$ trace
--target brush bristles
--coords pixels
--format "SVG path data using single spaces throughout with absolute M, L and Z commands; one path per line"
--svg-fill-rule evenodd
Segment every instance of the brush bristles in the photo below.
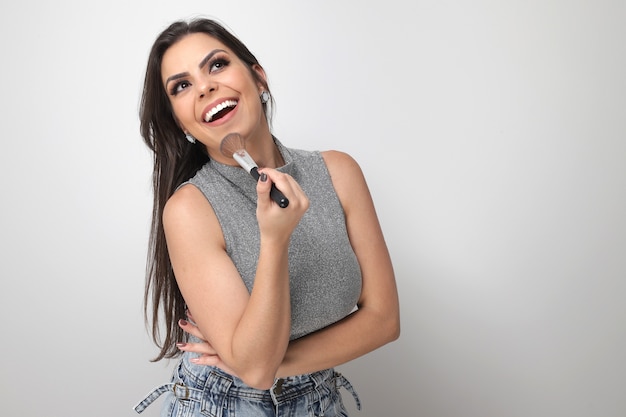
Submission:
M 242 150 L 245 150 L 245 140 L 240 134 L 236 133 L 230 133 L 224 137 L 220 145 L 220 152 L 225 156 L 232 158 L 234 154 Z

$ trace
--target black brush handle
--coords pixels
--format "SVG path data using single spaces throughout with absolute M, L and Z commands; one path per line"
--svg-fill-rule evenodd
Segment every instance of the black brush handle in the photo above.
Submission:
M 274 202 L 276 202 L 279 206 L 279 207 L 283 208 L 288 207 L 289 201 L 277 187 L 272 183 L 270 192 L 270 196 Z M 260 177 L 257 167 L 253 167 L 250 171 L 250 174 L 258 181 Z

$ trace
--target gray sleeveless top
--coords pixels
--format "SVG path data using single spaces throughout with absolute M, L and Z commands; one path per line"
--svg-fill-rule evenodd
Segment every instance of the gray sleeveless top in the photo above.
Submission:
M 292 316 L 291 321 L 291 340 L 298 338 L 327 326 L 347 316 L 355 307 L 361 291 L 361 274 L 359 265 L 348 238 L 343 209 L 333 187 L 327 168 L 320 153 L 286 148 L 275 138 L 277 146 L 286 164 L 278 170 L 289 174 L 297 181 L 310 200 L 309 208 L 292 234 L 289 250 L 289 268 Z M 260 238 L 256 216 L 256 182 L 250 174 L 240 167 L 225 165 L 212 160 L 204 165 L 189 182 L 201 190 L 211 205 L 221 225 L 227 250 L 249 291 L 253 287 L 259 253 Z

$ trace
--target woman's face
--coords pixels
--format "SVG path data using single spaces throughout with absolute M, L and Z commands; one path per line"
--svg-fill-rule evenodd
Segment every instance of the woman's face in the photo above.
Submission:
M 262 90 L 262 85 L 254 79 L 248 67 L 226 46 L 214 38 L 203 33 L 194 33 L 186 36 L 169 48 L 164 54 L 161 65 L 162 81 L 178 123 L 183 131 L 192 135 L 207 147 L 210 155 L 219 160 L 219 146 L 223 137 L 232 132 L 240 133 L 245 138 L 261 133 L 263 129 L 269 130 L 259 96 Z M 255 69 L 264 80 L 265 75 L 259 66 Z

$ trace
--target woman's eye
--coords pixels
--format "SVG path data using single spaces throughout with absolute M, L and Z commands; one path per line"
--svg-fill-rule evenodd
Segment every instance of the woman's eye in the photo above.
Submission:
M 216 59 L 216 60 L 209 64 L 209 72 L 213 72 L 222 69 L 228 65 L 228 61 L 224 59 Z
M 181 81 L 173 86 L 173 87 L 170 94 L 175 95 L 181 92 L 186 88 L 190 86 L 190 83 L 186 81 Z

